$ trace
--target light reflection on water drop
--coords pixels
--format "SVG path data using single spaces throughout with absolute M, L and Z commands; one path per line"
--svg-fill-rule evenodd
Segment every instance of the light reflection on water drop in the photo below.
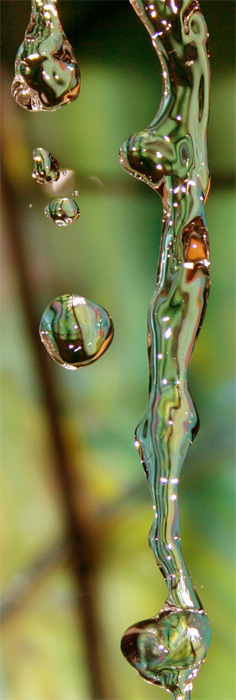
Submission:
M 45 207 L 45 213 L 53 222 L 59 226 L 66 226 L 76 222 L 80 215 L 80 211 L 78 206 L 76 202 L 69 198 L 66 197 L 62 198 L 57 198 L 50 203 Z
M 96 303 L 83 297 L 72 294 L 65 294 L 55 299 L 45 310 L 41 319 L 39 330 L 40 336 L 50 356 L 59 364 L 68 369 L 75 370 L 92 363 L 98 359 L 108 348 L 113 338 L 114 332 L 113 322 L 110 315 L 103 307 Z

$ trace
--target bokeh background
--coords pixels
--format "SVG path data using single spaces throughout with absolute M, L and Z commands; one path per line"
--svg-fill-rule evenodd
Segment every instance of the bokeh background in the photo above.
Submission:
M 118 162 L 118 149 L 126 137 L 151 122 L 161 98 L 161 70 L 148 34 L 127 1 L 59 1 L 60 16 L 65 31 L 74 48 L 82 75 L 81 94 L 75 103 L 54 113 L 31 114 L 16 105 L 10 94 L 15 55 L 29 20 L 30 2 L 19 0 L 2 0 L 2 139 L 3 143 L 2 332 L 2 610 L 3 700 L 162 700 L 166 691 L 145 683 L 124 660 L 119 649 L 121 635 L 131 623 L 157 613 L 165 599 L 165 585 L 146 542 L 153 515 L 150 496 L 133 442 L 134 429 L 144 412 L 148 388 L 148 369 L 146 347 L 146 315 L 156 278 L 162 212 L 161 201 L 153 191 L 124 172 Z M 206 209 L 211 243 L 212 287 L 207 314 L 191 363 L 189 383 L 201 416 L 201 429 L 181 473 L 180 506 L 183 549 L 187 564 L 211 621 L 212 642 L 207 659 L 195 682 L 192 700 L 231 700 L 235 699 L 234 674 L 235 657 L 234 574 L 234 376 L 234 170 L 234 3 L 229 0 L 200 2 L 209 27 L 212 80 L 211 111 L 208 140 L 212 187 Z M 98 362 L 78 372 L 68 372 L 51 361 L 37 335 L 41 314 L 51 300 L 67 291 L 86 296 L 108 308 L 114 320 L 115 336 L 111 348 Z M 50 196 L 31 179 L 33 147 L 46 147 L 59 161 L 62 168 L 74 170 L 81 216 L 74 226 L 59 230 L 43 213 Z

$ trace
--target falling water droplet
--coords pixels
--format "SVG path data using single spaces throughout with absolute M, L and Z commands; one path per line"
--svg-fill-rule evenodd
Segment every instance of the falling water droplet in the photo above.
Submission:
M 59 364 L 68 369 L 75 370 L 90 364 L 99 358 L 108 348 L 113 338 L 114 332 L 113 323 L 110 315 L 103 307 L 98 304 L 83 297 L 72 294 L 65 294 L 55 299 L 45 310 L 41 319 L 39 330 L 41 339 L 51 357 Z
M 76 196 L 75 197 L 79 196 L 79 194 L 80 194 L 78 190 L 74 190 L 72 193 L 72 196 Z
M 31 111 L 54 110 L 75 99 L 78 95 L 80 87 L 80 72 L 71 46 L 64 32 L 59 19 L 55 0 L 31 0 L 31 15 L 24 39 L 16 55 L 15 68 L 15 74 L 12 85 L 12 94 L 19 105 Z
M 62 198 L 57 198 L 55 199 L 45 207 L 45 214 L 51 219 L 59 226 L 65 226 L 69 225 L 73 223 L 77 220 L 80 215 L 80 211 L 78 206 L 76 202 L 69 198 L 66 197 Z
M 55 157 L 43 148 L 37 148 L 33 150 L 33 168 L 32 177 L 40 184 L 52 183 L 57 181 L 60 176 L 60 171 L 59 164 Z

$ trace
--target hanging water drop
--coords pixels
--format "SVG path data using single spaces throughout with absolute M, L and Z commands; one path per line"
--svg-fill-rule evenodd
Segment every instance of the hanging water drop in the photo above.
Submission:
M 113 338 L 114 332 L 113 323 L 110 314 L 100 305 L 83 297 L 72 294 L 65 294 L 55 299 L 45 310 L 41 319 L 39 330 L 40 336 L 50 356 L 59 364 L 68 369 L 75 370 L 90 364 L 98 359 L 108 348 Z
M 64 32 L 59 19 L 57 9 L 57 0 L 31 0 L 31 15 L 24 39 L 17 53 L 15 63 L 15 73 L 11 90 L 16 102 L 22 107 L 31 111 L 54 110 L 73 100 L 78 96 L 80 87 L 80 72 L 71 46 Z
M 45 214 L 51 219 L 59 226 L 66 226 L 71 224 L 75 222 L 79 218 L 80 214 L 80 210 L 76 202 L 69 198 L 65 197 L 63 198 L 57 198 L 55 199 L 45 207 Z
M 37 148 L 33 150 L 33 168 L 32 177 L 40 184 L 52 183 L 57 181 L 60 176 L 60 171 L 59 164 L 55 157 L 43 148 Z
M 198 672 L 200 666 L 205 659 L 210 642 L 210 626 L 206 613 L 202 611 L 196 611 L 192 609 L 178 610 L 165 606 L 163 610 L 155 617 L 137 623 L 128 629 L 122 638 L 121 647 L 123 654 L 145 680 L 161 686 L 172 692 L 174 698 L 178 692 L 179 697 L 185 699 L 184 689 Z

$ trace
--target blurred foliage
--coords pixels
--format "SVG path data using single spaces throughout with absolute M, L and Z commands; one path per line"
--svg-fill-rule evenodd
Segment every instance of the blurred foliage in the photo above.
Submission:
M 82 75 L 81 95 L 74 104 L 52 114 L 29 114 L 18 107 L 9 95 L 15 56 L 29 18 L 29 3 L 21 0 L 2 1 L 2 116 L 3 162 L 14 193 L 15 219 L 22 227 L 24 252 L 30 268 L 35 293 L 25 309 L 21 301 L 19 279 L 8 238 L 8 201 L 3 224 L 2 325 L 2 420 L 3 430 L 2 509 L 4 526 L 2 536 L 2 593 L 13 609 L 5 621 L 2 636 L 3 664 L 3 700 L 89 700 L 89 673 L 81 627 L 75 615 L 75 602 L 82 606 L 86 591 L 77 588 L 66 556 L 40 573 L 31 584 L 27 572 L 41 554 L 65 536 L 65 511 L 53 464 L 54 455 L 36 359 L 33 353 L 28 318 L 34 307 L 39 320 L 44 309 L 55 296 L 71 291 L 88 297 L 108 308 L 115 324 L 115 338 L 109 352 L 89 368 L 72 374 L 53 364 L 52 371 L 59 402 L 59 420 L 73 464 L 78 465 L 73 476 L 75 498 L 94 535 L 94 593 L 101 630 L 101 662 L 106 697 L 115 700 L 144 700 L 164 698 L 164 690 L 145 683 L 123 659 L 118 646 L 123 632 L 133 621 L 154 615 L 165 599 L 165 586 L 146 544 L 152 517 L 150 498 L 140 464 L 132 444 L 134 429 L 144 410 L 149 385 L 146 352 L 146 315 L 156 276 L 162 212 L 161 201 L 144 184 L 131 180 L 118 163 L 118 150 L 125 138 L 151 121 L 161 97 L 161 71 L 148 36 L 128 2 L 87 1 L 59 2 L 62 25 L 74 47 Z M 211 243 L 212 289 L 206 318 L 191 362 L 190 385 L 201 416 L 201 430 L 183 468 L 179 492 L 183 549 L 189 569 L 212 623 L 212 642 L 208 657 L 194 685 L 193 700 L 233 700 L 234 696 L 234 528 L 233 362 L 234 358 L 234 194 L 233 71 L 234 25 L 233 2 L 201 2 L 209 28 L 212 75 L 212 104 L 209 131 L 209 159 L 213 182 L 206 210 Z M 70 229 L 59 229 L 44 216 L 44 207 L 51 198 L 30 178 L 32 149 L 39 145 L 51 151 L 63 167 L 75 170 L 75 188 L 79 190 L 80 221 Z

